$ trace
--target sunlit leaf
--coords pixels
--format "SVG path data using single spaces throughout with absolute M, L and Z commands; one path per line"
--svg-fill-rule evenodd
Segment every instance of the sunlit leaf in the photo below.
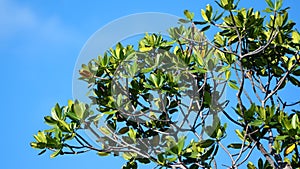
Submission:
M 194 16 L 194 13 L 191 12 L 187 10 L 184 10 L 184 15 L 185 15 L 187 19 L 192 20 L 193 20 Z
M 103 152 L 99 151 L 97 154 L 100 156 L 107 156 L 111 154 L 108 152 Z
M 49 156 L 51 157 L 49 158 L 54 158 L 60 154 L 61 150 L 59 150 L 61 149 L 57 150 Z
M 296 146 L 296 144 L 292 144 L 288 146 L 287 146 L 285 150 L 284 149 L 284 154 L 285 156 L 289 154 L 294 150 L 295 150 Z
M 228 83 L 229 87 L 235 90 L 238 90 L 239 88 L 236 84 L 231 81 L 228 81 Z

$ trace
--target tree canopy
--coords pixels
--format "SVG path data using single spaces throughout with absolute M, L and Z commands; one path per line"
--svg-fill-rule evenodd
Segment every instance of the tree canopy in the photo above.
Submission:
M 215 2 L 219 10 L 213 9 L 209 3 L 197 18 L 192 11 L 184 10 L 185 19 L 179 19 L 180 25 L 169 29 L 169 38 L 154 33 L 147 34 L 134 45 L 125 46 L 119 43 L 102 55 L 83 65 L 80 71 L 80 79 L 86 82 L 89 92 L 90 104 L 70 100 L 66 106 L 55 105 L 51 112 L 51 116 L 45 116 L 44 121 L 51 127 L 34 135 L 35 141 L 31 143 L 31 147 L 42 150 L 39 154 L 42 154 L 48 150 L 52 151 L 51 159 L 59 155 L 85 153 L 93 150 L 100 156 L 122 156 L 127 162 L 122 169 L 136 169 L 139 163 L 154 163 L 161 168 L 179 168 L 188 169 L 225 167 L 230 168 L 248 167 L 249 169 L 286 168 L 300 168 L 299 144 L 300 140 L 300 97 L 294 99 L 286 95 L 293 95 L 300 91 L 300 35 L 295 27 L 296 23 L 289 19 L 288 13 L 289 7 L 282 7 L 282 0 L 266 0 L 266 8 L 262 11 L 256 11 L 252 8 L 241 8 L 235 0 L 220 0 Z M 83 131 L 87 131 L 98 144 L 88 142 Z M 204 34 L 214 33 L 212 41 Z M 221 153 L 223 159 L 217 158 Z M 224 161 L 226 155 L 228 161 Z

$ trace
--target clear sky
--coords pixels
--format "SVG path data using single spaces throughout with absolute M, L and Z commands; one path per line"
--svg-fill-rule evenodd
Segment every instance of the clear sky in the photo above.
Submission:
M 202 18 L 199 11 L 209 2 L 214 4 L 212 0 L 155 0 L 151 1 L 123 0 L 96 1 L 64 0 L 0 0 L 0 38 L 1 76 L 0 90 L 1 94 L 1 122 L 2 130 L 0 139 L 1 151 L 0 156 L 1 168 L 47 169 L 54 168 L 58 169 L 67 168 L 77 169 L 88 168 L 121 168 L 124 161 L 119 157 L 99 157 L 92 152 L 82 155 L 60 156 L 54 159 L 49 159 L 49 153 L 37 157 L 38 151 L 30 148 L 29 143 L 34 140 L 32 136 L 40 129 L 46 129 L 47 126 L 43 123 L 43 117 L 49 114 L 52 107 L 55 103 L 66 104 L 68 99 L 72 99 L 72 77 L 75 64 L 81 49 L 90 36 L 96 31 L 111 21 L 130 14 L 145 12 L 163 12 L 183 17 L 183 10 L 188 9 L 195 12 L 196 18 Z M 291 6 L 290 18 L 300 24 L 299 14 L 300 4 L 297 0 L 286 0 L 285 5 Z M 247 7 L 252 6 L 256 9 L 263 9 L 265 4 L 263 0 L 242 0 L 241 5 Z M 300 29 L 299 25 L 295 26 Z

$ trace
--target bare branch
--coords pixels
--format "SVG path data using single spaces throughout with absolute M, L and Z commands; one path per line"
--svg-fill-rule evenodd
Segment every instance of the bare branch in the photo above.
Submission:
M 244 147 L 246 143 L 246 140 L 249 126 L 248 125 L 244 128 L 246 128 L 245 131 L 245 133 L 243 139 L 242 146 L 239 152 L 239 154 L 234 162 L 236 164 L 239 159 L 240 159 L 243 152 Z
M 280 88 L 283 83 L 291 72 L 291 71 L 297 64 L 297 62 L 295 62 L 290 69 L 286 72 L 284 76 L 280 78 L 279 82 L 278 82 L 273 90 L 266 96 L 262 102 L 262 106 L 264 107 L 267 100 L 273 96 Z
M 247 57 L 258 54 L 259 53 L 266 49 L 270 44 L 277 36 L 279 32 L 278 29 L 272 37 L 271 39 L 270 37 L 270 39 L 265 45 L 261 46 L 255 50 L 251 52 L 245 54 L 240 57 L 241 59 Z
M 227 148 L 219 141 L 217 142 L 221 147 L 227 154 L 230 158 L 232 165 L 233 167 L 235 164 L 235 162 L 231 154 Z
M 253 146 L 252 146 L 250 150 L 244 159 L 238 164 L 237 163 L 237 167 L 239 167 L 241 165 L 249 158 L 257 144 L 257 142 L 255 142 Z

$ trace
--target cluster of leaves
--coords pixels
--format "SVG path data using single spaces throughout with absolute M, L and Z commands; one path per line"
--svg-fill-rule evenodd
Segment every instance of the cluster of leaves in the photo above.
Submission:
M 51 111 L 51 116 L 45 116 L 44 119 L 46 124 L 52 127 L 52 128 L 43 131 L 39 131 L 34 137 L 36 141 L 31 143 L 31 147 L 43 150 L 38 154 L 40 155 L 46 152 L 47 149 L 53 151 L 53 152 L 50 156 L 52 159 L 58 155 L 68 154 L 72 154 L 75 152 L 74 149 L 82 149 L 90 147 L 90 145 L 83 145 L 82 142 L 83 140 L 85 143 L 85 139 L 76 131 L 82 128 L 81 125 L 81 119 L 85 119 L 93 114 L 88 105 L 77 101 L 74 102 L 70 100 L 67 106 L 60 107 L 58 103 Z M 68 140 L 69 141 L 74 139 L 78 140 L 82 144 L 81 147 L 72 146 L 68 144 Z M 81 151 L 76 153 L 82 153 L 86 151 Z
M 278 0 L 274 3 L 270 0 L 266 0 L 267 7 L 262 13 L 253 9 L 238 8 L 238 3 L 233 0 L 221 0 L 216 2 L 222 11 L 221 13 L 215 12 L 210 4 L 200 11 L 203 18 L 199 21 L 195 19 L 195 14 L 187 10 L 184 11 L 185 19 L 179 19 L 182 25 L 169 30 L 170 40 L 164 40 L 161 35 L 147 34 L 138 43 L 137 49 L 130 45 L 125 47 L 119 43 L 103 55 L 91 61 L 80 70 L 81 79 L 87 82 L 90 89 L 92 104 L 89 106 L 79 101 L 69 102 L 68 106 L 61 107 L 57 104 L 52 111 L 52 116 L 45 116 L 45 122 L 53 128 L 39 132 L 34 136 L 37 141 L 30 143 L 33 148 L 42 149 L 41 155 L 48 149 L 55 152 L 50 157 L 66 154 L 77 154 L 92 150 L 96 151 L 102 156 L 113 154 L 117 156 L 121 156 L 128 161 L 122 168 L 129 169 L 138 167 L 138 162 L 147 164 L 153 162 L 162 168 L 215 168 L 220 165 L 216 157 L 222 148 L 232 163 L 224 164 L 230 168 L 236 168 L 248 162 L 247 167 L 251 169 L 284 168 L 294 168 L 299 167 L 300 160 L 299 147 L 300 137 L 299 106 L 300 100 L 290 100 L 283 97 L 282 92 L 294 87 L 300 87 L 300 33 L 294 28 L 295 23 L 288 18 L 288 8 L 282 8 L 282 0 Z M 166 72 L 161 64 L 168 63 L 172 63 L 175 58 L 176 67 L 184 67 L 187 75 L 184 82 L 173 72 Z M 227 123 L 234 124 L 236 135 L 241 141 L 233 142 L 231 137 L 226 134 L 227 124 L 219 121 L 218 113 L 223 113 L 227 119 Z M 96 148 L 86 141 L 78 132 L 83 129 L 88 130 L 102 143 L 102 148 Z M 231 88 L 231 92 L 236 92 L 236 98 L 224 101 L 221 98 L 227 85 Z M 212 43 L 204 37 L 204 32 L 214 27 L 221 29 L 215 34 Z M 191 107 L 183 102 L 184 93 L 192 93 L 191 99 Z M 262 154 L 256 164 L 248 160 L 252 154 Z M 148 113 L 148 119 L 139 119 L 139 112 Z M 183 113 L 182 124 L 178 124 L 175 118 Z M 206 124 L 206 120 L 209 115 L 213 116 L 212 125 Z M 121 77 L 128 80 L 125 87 L 118 81 Z M 181 130 L 187 131 L 187 136 L 177 137 Z M 190 80 L 195 83 L 196 90 L 192 90 L 187 86 L 191 86 Z M 90 106 L 96 106 L 97 113 L 92 112 Z M 76 141 L 78 145 L 69 145 L 70 140 Z M 123 91 L 123 94 L 114 95 L 116 91 Z M 139 65 L 146 65 L 141 70 Z M 182 128 L 185 124 L 189 128 Z M 153 109 L 155 104 L 158 110 Z M 232 109 L 225 107 L 231 105 Z M 221 86 L 222 90 L 216 90 Z M 170 68 L 175 65 L 169 64 Z M 135 58 L 145 58 L 140 60 Z

